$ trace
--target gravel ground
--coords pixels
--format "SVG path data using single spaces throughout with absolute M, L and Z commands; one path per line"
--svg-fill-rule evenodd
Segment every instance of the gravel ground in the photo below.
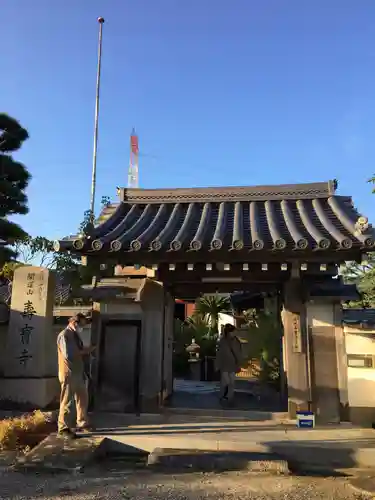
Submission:
M 355 500 L 371 498 L 353 491 L 345 478 L 276 477 L 241 473 L 208 474 L 190 473 L 174 475 L 152 473 L 140 471 L 131 473 L 123 470 L 95 468 L 78 475 L 48 475 L 24 474 L 4 471 L 0 472 L 0 499 L 24 500 L 28 499 L 69 500 L 112 499 L 131 500 L 191 500 L 207 499 L 218 500 L 304 500 L 325 499 Z

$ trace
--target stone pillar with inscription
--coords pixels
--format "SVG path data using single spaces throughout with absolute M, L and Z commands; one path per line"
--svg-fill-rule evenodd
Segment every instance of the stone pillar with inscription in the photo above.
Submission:
M 302 297 L 301 283 L 299 279 L 292 279 L 284 286 L 284 301 L 282 313 L 282 319 L 284 331 L 284 350 L 285 368 L 287 377 L 288 395 L 288 410 L 290 418 L 295 418 L 297 410 L 305 411 L 309 409 L 310 392 L 309 388 L 307 359 L 306 308 L 303 302 Z
M 10 317 L 4 361 L 3 377 L 0 382 L 0 401 L 3 405 L 9 402 L 26 406 L 43 408 L 52 403 L 58 395 L 59 387 L 57 379 L 56 354 L 56 337 L 53 333 L 53 308 L 55 285 L 55 279 L 53 271 L 33 266 L 22 266 L 15 270 L 13 282 Z

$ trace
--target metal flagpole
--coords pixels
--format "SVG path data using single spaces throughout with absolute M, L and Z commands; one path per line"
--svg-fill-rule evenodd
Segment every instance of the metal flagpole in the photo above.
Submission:
M 91 201 L 90 206 L 91 216 L 94 217 L 95 200 L 96 180 L 97 151 L 98 131 L 99 104 L 100 88 L 101 65 L 102 49 L 102 34 L 103 30 L 104 18 L 102 17 L 98 17 L 99 29 L 98 56 L 97 73 L 96 90 L 95 113 L 94 143 L 93 152 L 92 174 L 91 191 Z

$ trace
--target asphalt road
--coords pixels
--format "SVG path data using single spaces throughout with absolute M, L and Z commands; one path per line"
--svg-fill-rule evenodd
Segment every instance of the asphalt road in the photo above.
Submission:
M 24 474 L 4 471 L 0 472 L 0 499 L 40 499 L 89 500 L 93 499 L 130 500 L 191 500 L 207 499 L 218 500 L 312 500 L 316 499 L 327 500 L 340 498 L 340 500 L 355 500 L 371 498 L 352 489 L 347 478 L 320 478 L 253 475 L 246 473 L 227 473 L 215 474 L 189 473 L 173 475 L 144 472 L 131 472 L 115 467 L 97 468 L 88 470 L 84 473 L 76 475 L 72 474 L 38 475 L 32 473 Z

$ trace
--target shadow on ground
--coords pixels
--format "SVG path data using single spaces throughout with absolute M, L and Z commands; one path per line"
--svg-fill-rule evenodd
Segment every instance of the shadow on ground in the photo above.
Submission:
M 325 471 L 330 471 L 340 469 L 352 469 L 360 467 L 370 467 L 375 465 L 375 442 L 371 442 L 367 439 L 359 439 L 355 441 L 355 446 L 348 440 L 324 441 L 285 441 L 269 442 L 263 443 L 268 449 L 271 455 L 273 454 L 278 455 L 288 462 L 291 471 L 297 473 L 311 472 L 320 470 Z
M 349 470 L 358 468 L 358 460 L 356 456 L 356 450 L 348 446 L 346 441 L 330 446 L 323 442 L 318 442 L 312 447 L 311 443 L 299 442 L 298 449 L 288 446 L 283 446 L 284 443 L 267 443 L 269 452 L 243 452 L 219 450 L 210 451 L 189 449 L 156 448 L 146 459 L 144 451 L 109 439 L 105 441 L 106 452 L 103 457 L 109 463 L 116 461 L 124 466 L 130 466 L 132 458 L 139 457 L 137 465 L 141 462 L 155 470 L 162 470 L 164 474 L 204 472 L 244 471 L 262 473 L 307 475 L 316 476 L 346 476 Z M 361 445 L 365 445 L 365 440 Z
M 218 434 L 234 432 L 255 432 L 254 425 L 237 425 L 239 426 L 225 424 L 218 426 L 207 424 L 194 426 L 190 423 L 185 426 L 177 424 L 173 425 L 158 425 L 157 427 L 149 426 L 131 427 L 125 426 L 113 428 L 114 427 L 102 427 L 92 434 L 99 436 L 104 434 L 107 435 L 140 436 L 155 435 L 171 435 L 198 434 Z M 275 430 L 275 425 L 262 425 L 259 431 L 270 431 Z M 291 425 L 279 425 L 276 429 L 281 430 L 295 429 L 295 426 Z
M 90 472 L 93 467 L 99 467 L 104 472 L 108 470 L 126 473 L 143 470 L 149 473 L 176 474 L 190 474 L 198 472 L 213 473 L 233 472 L 260 473 L 276 475 L 339 476 L 350 475 L 350 469 L 358 468 L 357 450 L 344 441 L 332 443 L 320 442 L 311 443 L 302 441 L 291 443 L 279 442 L 267 443 L 268 452 L 242 452 L 218 450 L 207 451 L 190 449 L 157 448 L 150 453 L 142 449 L 106 438 L 99 440 L 92 438 L 81 438 L 71 443 L 52 436 L 17 463 L 14 471 L 50 474 L 48 473 L 70 473 L 77 474 Z M 361 448 L 371 450 L 368 441 L 364 440 L 360 444 Z

